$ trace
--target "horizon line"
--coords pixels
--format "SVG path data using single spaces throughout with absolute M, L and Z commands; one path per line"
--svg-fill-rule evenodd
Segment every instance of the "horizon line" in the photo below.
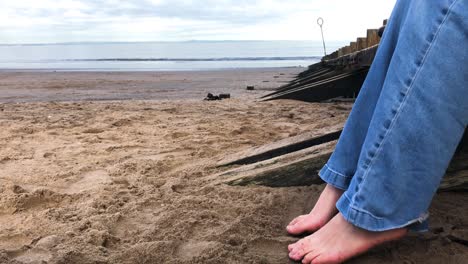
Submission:
M 202 42 L 321 42 L 321 40 L 182 40 L 178 41 L 176 40 L 160 41 L 156 41 L 151 41 L 83 41 L 61 42 L 39 43 L 0 43 L 0 46 L 34 46 L 57 45 L 75 45 L 110 44 L 123 44 L 156 43 L 179 43 Z M 331 40 L 327 42 L 346 42 L 345 40 L 339 41 L 341 40 Z

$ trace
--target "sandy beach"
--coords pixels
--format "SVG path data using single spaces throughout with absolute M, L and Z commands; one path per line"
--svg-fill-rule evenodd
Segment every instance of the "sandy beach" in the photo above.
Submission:
M 216 185 L 213 176 L 227 169 L 215 167 L 216 163 L 227 155 L 316 129 L 343 124 L 352 106 L 350 102 L 313 103 L 285 100 L 258 102 L 257 98 L 288 81 L 303 69 L 299 68 L 191 72 L 99 72 L 0 72 L 0 263 L 85 263 L 292 263 L 287 256 L 287 245 L 299 238 L 286 235 L 285 225 L 296 216 L 310 211 L 324 186 L 273 188 L 257 186 L 236 187 L 223 184 Z M 423 234 L 411 234 L 405 239 L 380 246 L 348 263 L 465 263 L 468 258 L 468 197 L 465 193 L 447 192 L 436 195 L 431 211 L 431 231 Z M 209 93 L 231 93 L 232 99 L 211 102 L 201 100 Z M 256 91 L 246 91 L 246 85 L 255 85 Z M 464 238 L 456 243 L 450 236 Z

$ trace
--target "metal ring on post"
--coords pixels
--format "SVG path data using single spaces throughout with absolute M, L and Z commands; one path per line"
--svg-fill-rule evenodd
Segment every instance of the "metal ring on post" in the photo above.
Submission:
M 323 45 L 324 50 L 324 54 L 325 56 L 327 55 L 326 52 L 326 47 L 324 37 L 323 31 L 324 19 L 320 17 L 317 20 L 317 24 L 320 26 L 321 30 Z
M 324 22 L 323 18 L 319 17 L 317 20 L 317 24 L 321 27 L 323 26 Z

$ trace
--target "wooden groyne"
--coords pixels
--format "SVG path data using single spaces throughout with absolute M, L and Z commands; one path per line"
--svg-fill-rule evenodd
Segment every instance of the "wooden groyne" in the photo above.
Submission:
M 307 70 L 298 75 L 296 79 L 285 85 L 279 88 L 274 92 L 262 97 L 262 100 L 289 99 L 293 99 L 312 102 L 317 102 L 338 97 L 352 98 L 357 96 L 363 83 L 377 51 L 380 41 L 380 36 L 388 20 L 384 20 L 382 29 L 367 29 L 367 37 L 360 37 L 346 46 L 322 58 L 321 62 L 310 66 Z

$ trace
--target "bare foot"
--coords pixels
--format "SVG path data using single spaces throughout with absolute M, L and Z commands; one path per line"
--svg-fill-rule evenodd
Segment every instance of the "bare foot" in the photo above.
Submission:
M 300 216 L 294 219 L 286 228 L 289 234 L 296 235 L 301 234 L 305 232 L 313 232 L 319 229 L 327 223 L 335 216 L 338 212 L 335 205 L 339 198 L 340 198 L 344 191 L 336 188 L 331 185 L 327 185 L 317 202 L 313 209 L 309 214 Z
M 318 231 L 312 235 L 301 240 L 294 244 L 289 245 L 289 257 L 294 260 L 299 261 L 302 259 L 302 263 L 311 263 L 315 264 L 330 263 L 340 263 L 353 257 L 363 253 L 376 246 L 385 242 L 402 238 L 407 232 L 405 228 L 381 232 L 372 232 L 356 227 L 345 220 L 343 216 L 339 212 L 331 221 Z

